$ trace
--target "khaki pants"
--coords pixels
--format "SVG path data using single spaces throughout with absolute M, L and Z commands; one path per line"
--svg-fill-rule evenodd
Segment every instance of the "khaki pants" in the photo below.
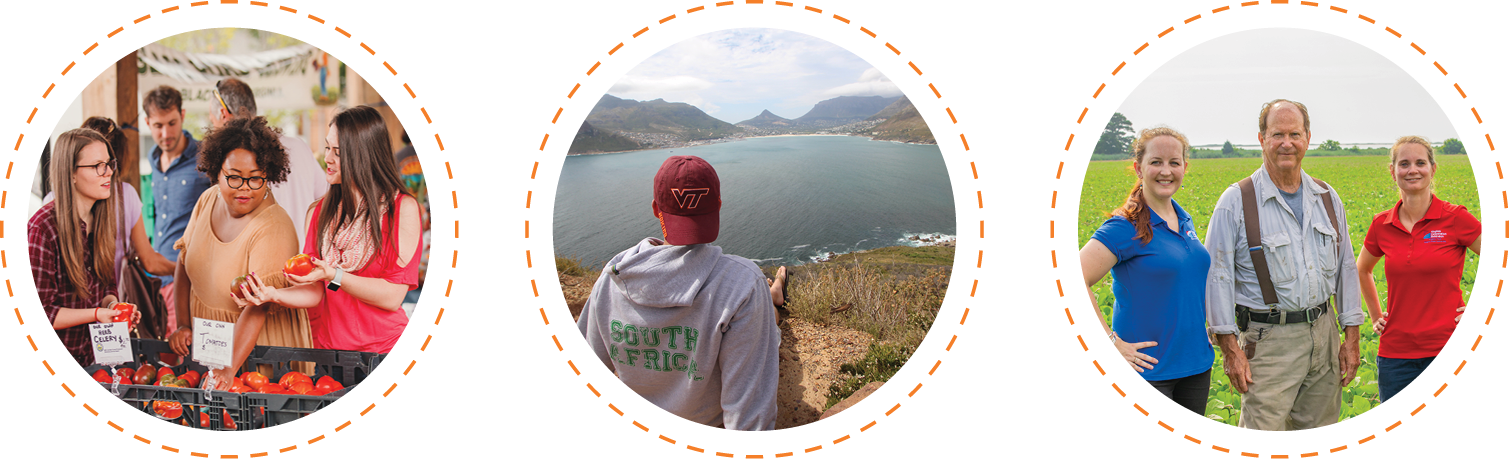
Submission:
M 1299 430 L 1319 427 L 1336 423 L 1340 415 L 1341 396 L 1339 361 L 1340 338 L 1333 317 L 1329 313 L 1313 323 L 1271 324 L 1252 322 L 1239 339 L 1248 359 L 1253 382 L 1243 397 L 1238 427 L 1272 431 Z

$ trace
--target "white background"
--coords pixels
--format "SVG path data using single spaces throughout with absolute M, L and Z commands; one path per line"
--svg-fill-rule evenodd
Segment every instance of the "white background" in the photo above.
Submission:
M 169 425 L 128 409 L 74 368 L 38 308 L 25 255 L 25 206 L 15 199 L 0 211 L 9 233 L 0 239 L 7 261 L 0 274 L 13 291 L 0 312 L 0 432 L 8 453 L 132 457 L 251 456 L 516 456 L 643 457 L 794 456 L 1008 456 L 1227 457 L 1288 455 L 1402 457 L 1498 452 L 1503 351 L 1501 325 L 1484 325 L 1504 271 L 1496 261 L 1506 246 L 1496 223 L 1507 219 L 1499 196 L 1505 187 L 1483 134 L 1496 134 L 1505 110 L 1500 8 L 1471 2 L 1432 6 L 1400 1 L 1318 6 L 1195 2 L 952 3 L 821 1 L 822 14 L 768 2 L 715 7 L 713 1 L 491 3 L 298 1 L 296 14 L 243 2 L 192 7 L 181 1 L 26 3 L 6 5 L 0 39 L 8 49 L 0 94 L 0 146 L 16 171 L 34 171 L 42 140 L 87 81 L 128 51 L 169 35 L 207 27 L 251 27 L 290 35 L 336 55 L 382 91 L 416 141 L 433 196 L 435 235 L 429 284 L 407 332 L 385 365 L 341 402 L 294 424 L 254 432 L 210 433 Z M 1482 195 L 1485 260 L 1467 316 L 1435 365 L 1395 399 L 1354 420 L 1296 434 L 1249 432 L 1200 419 L 1164 399 L 1116 360 L 1079 288 L 1075 221 L 1085 160 L 1108 116 L 1143 77 L 1179 52 L 1225 33 L 1267 27 L 1309 28 L 1351 39 L 1395 61 L 1437 99 L 1471 153 Z M 550 229 L 555 181 L 565 149 L 592 104 L 618 77 L 651 54 L 684 38 L 731 27 L 782 27 L 828 40 L 870 61 L 910 96 L 932 127 L 953 176 L 960 231 L 953 285 L 933 331 L 905 369 L 867 401 L 825 422 L 774 432 L 728 432 L 692 424 L 652 407 L 616 381 L 587 353 L 564 307 L 551 265 Z M 24 196 L 32 173 L 0 180 L 0 190 Z M 1275 49 L 1253 61 L 1283 60 L 1285 49 Z M 1317 124 L 1346 113 L 1313 113 Z M 447 232 L 459 220 L 460 239 Z

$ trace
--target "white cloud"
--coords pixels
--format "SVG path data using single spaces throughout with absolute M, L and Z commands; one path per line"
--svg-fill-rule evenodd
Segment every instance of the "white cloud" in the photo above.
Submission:
M 637 94 L 651 94 L 697 91 L 713 87 L 712 83 L 697 77 L 681 75 L 676 76 L 662 77 L 631 75 L 625 75 L 610 89 L 609 93 L 622 95 Z
M 780 116 L 795 118 L 807 112 L 817 102 L 842 95 L 899 95 L 901 91 L 869 64 L 852 53 L 829 42 L 807 35 L 779 29 L 729 29 L 690 38 L 658 52 L 627 73 L 610 91 L 614 96 L 639 100 L 663 99 L 674 102 L 687 102 L 731 123 L 751 118 L 766 108 Z
M 864 71 L 857 82 L 846 84 L 823 92 L 823 96 L 828 98 L 842 96 L 872 96 L 877 95 L 885 97 L 894 97 L 902 94 L 898 87 L 875 68 L 870 68 Z

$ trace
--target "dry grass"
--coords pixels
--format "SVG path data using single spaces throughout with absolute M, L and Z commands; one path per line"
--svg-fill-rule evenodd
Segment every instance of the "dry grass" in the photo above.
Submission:
M 928 247 L 917 249 L 902 248 L 871 254 L 857 254 L 828 263 L 800 266 L 793 271 L 789 308 L 793 316 L 821 324 L 832 324 L 866 332 L 879 340 L 901 346 L 910 354 L 930 328 L 941 304 L 948 285 L 952 255 L 952 248 Z M 908 253 L 919 256 L 897 256 Z

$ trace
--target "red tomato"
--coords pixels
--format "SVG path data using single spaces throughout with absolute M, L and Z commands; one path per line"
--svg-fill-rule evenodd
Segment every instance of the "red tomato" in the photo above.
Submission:
M 238 298 L 245 298 L 241 290 L 241 285 L 247 281 L 247 276 L 243 275 L 234 279 L 231 285 L 231 293 Z
M 301 382 L 298 382 L 288 387 L 288 391 L 298 394 L 308 394 L 315 389 L 313 386 L 309 384 Z
M 156 380 L 156 370 L 151 364 L 142 364 L 135 374 L 135 384 L 140 385 L 152 385 Z
M 325 390 L 316 388 L 306 393 L 306 395 L 317 396 L 323 396 L 328 395 L 330 391 Z
M 296 371 L 291 371 L 280 377 L 279 384 L 286 386 L 291 386 L 297 383 L 302 382 L 313 385 L 313 381 L 308 376 Z
M 261 393 L 266 393 L 270 394 L 286 392 L 286 387 L 280 384 L 267 383 L 269 384 L 264 384 L 256 390 Z
M 174 419 L 179 418 L 182 414 L 182 406 L 180 402 L 166 401 L 153 401 L 152 406 L 153 410 L 156 415 L 164 419 Z
M 241 393 L 254 392 L 255 390 L 248 386 L 242 384 L 236 381 L 228 391 L 235 393 Z
M 134 381 L 135 370 L 129 367 L 120 367 L 115 370 L 117 375 L 120 377 L 122 384 L 132 384 Z
M 327 375 L 328 376 L 322 376 L 319 381 L 315 384 L 315 388 L 324 390 L 326 392 L 334 392 L 343 389 L 343 385 Z
M 112 321 L 117 323 L 124 322 L 129 322 L 134 313 L 136 307 L 134 304 L 126 303 L 116 303 L 112 309 L 118 312 Z
M 236 424 L 228 411 L 223 409 L 222 412 L 222 417 L 224 428 L 228 430 L 236 430 Z
M 252 371 L 254 372 L 246 372 L 241 375 L 241 379 L 245 382 L 245 385 L 255 390 L 260 388 L 269 382 L 268 378 L 258 372 Z
M 208 411 L 204 409 L 202 409 L 199 416 L 200 420 L 200 424 L 201 428 L 206 429 L 210 429 L 212 425 Z
M 112 380 L 112 378 L 108 371 L 104 369 L 100 369 L 93 373 L 92 378 L 98 382 L 105 383 L 110 383 Z
M 185 371 L 178 379 L 185 381 L 188 385 L 188 387 L 198 387 L 200 382 L 201 378 L 198 372 L 194 370 Z
M 306 276 L 313 270 L 313 266 L 310 255 L 304 254 L 298 254 L 286 261 L 283 271 L 288 274 L 296 276 Z

